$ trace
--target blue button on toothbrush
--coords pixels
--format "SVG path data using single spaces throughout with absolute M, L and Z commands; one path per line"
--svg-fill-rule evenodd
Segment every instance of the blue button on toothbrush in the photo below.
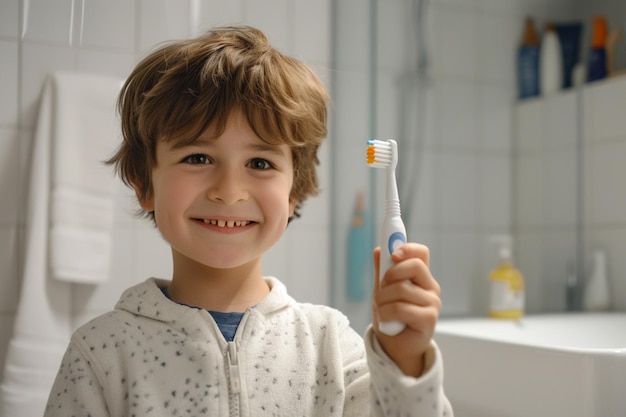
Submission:
M 380 237 L 381 241 L 381 248 L 379 268 L 379 280 L 383 278 L 385 272 L 394 264 L 391 257 L 394 250 L 406 242 L 406 230 L 402 220 L 395 173 L 398 159 L 397 152 L 397 143 L 391 139 L 386 141 L 372 140 L 367 140 L 367 162 L 369 166 L 376 168 L 386 168 L 386 197 L 384 218 Z M 391 321 L 378 324 L 380 331 L 390 336 L 394 336 L 402 332 L 406 328 L 405 324 L 399 321 Z

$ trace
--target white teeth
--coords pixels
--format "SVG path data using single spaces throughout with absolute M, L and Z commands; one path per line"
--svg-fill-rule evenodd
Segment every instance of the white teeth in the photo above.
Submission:
M 235 227 L 240 227 L 248 225 L 250 223 L 247 221 L 221 220 L 207 219 L 203 219 L 204 223 L 208 224 L 215 225 L 221 228 L 226 227 L 230 228 Z

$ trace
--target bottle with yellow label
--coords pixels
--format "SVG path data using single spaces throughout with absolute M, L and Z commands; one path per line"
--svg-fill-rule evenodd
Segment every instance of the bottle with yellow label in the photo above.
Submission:
M 524 315 L 525 295 L 524 279 L 519 270 L 513 265 L 512 258 L 512 238 L 507 235 L 503 235 L 492 238 L 499 244 L 498 256 L 499 260 L 497 267 L 491 272 L 489 277 L 490 289 L 490 297 L 489 316 L 493 318 L 512 319 L 519 319 Z

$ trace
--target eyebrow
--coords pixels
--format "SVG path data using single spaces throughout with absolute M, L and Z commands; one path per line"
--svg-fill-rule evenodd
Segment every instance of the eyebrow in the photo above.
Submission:
M 264 142 L 259 141 L 251 144 L 248 147 L 254 150 L 262 152 L 267 152 L 279 156 L 287 156 L 288 154 L 282 150 L 281 146 L 277 144 L 271 144 Z M 190 143 L 178 142 L 174 142 L 171 146 L 172 149 L 178 149 L 190 146 L 209 146 L 213 143 L 215 139 L 209 139 L 199 138 Z
M 288 155 L 284 152 L 283 153 L 283 148 L 279 145 L 274 145 L 262 142 L 258 143 L 251 144 L 251 148 L 258 151 L 267 152 L 274 154 L 278 156 L 284 156 Z

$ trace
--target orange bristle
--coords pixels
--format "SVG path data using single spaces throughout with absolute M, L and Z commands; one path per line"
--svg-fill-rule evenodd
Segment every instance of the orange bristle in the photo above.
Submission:
M 375 147 L 373 146 L 368 146 L 367 149 L 367 163 L 369 164 L 373 164 L 375 161 Z

